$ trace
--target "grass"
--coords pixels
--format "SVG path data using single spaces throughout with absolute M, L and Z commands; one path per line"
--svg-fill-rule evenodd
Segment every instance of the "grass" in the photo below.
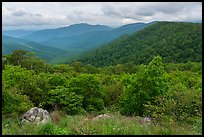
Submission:
M 3 118 L 2 128 L 2 134 L 5 135 L 173 135 L 177 134 L 181 135 L 198 134 L 202 134 L 202 131 L 197 129 L 193 130 L 190 125 L 180 125 L 176 123 L 163 123 L 163 125 L 153 125 L 155 124 L 145 125 L 147 124 L 140 125 L 138 117 L 128 117 L 122 116 L 118 113 L 113 113 L 109 115 L 112 117 L 105 119 L 101 119 L 95 120 L 93 116 L 87 115 L 77 115 L 73 116 L 65 115 L 59 118 L 59 114 L 55 113 L 54 119 L 50 122 L 44 125 L 38 125 L 32 124 L 24 125 L 21 129 L 18 125 L 18 121 L 14 119 L 8 118 Z

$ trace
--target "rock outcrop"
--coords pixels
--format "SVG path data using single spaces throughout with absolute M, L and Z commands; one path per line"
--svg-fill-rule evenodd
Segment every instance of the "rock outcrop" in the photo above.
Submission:
M 43 110 L 42 108 L 33 107 L 35 108 L 32 108 L 25 113 L 20 119 L 20 125 L 22 126 L 23 123 L 31 123 L 44 124 L 51 120 L 51 117 L 48 111 L 47 110 Z

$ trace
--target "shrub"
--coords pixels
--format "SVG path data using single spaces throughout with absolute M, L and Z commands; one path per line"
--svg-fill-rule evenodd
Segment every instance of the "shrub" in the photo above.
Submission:
M 163 66 L 161 57 L 158 56 L 153 58 L 153 59 L 147 66 L 141 65 L 139 70 L 135 77 L 130 77 L 128 81 L 125 77 L 123 81 L 125 86 L 124 88 L 124 92 L 122 94 L 120 104 L 121 108 L 121 112 L 122 114 L 143 116 L 144 112 L 146 111 L 144 105 L 148 102 L 153 102 L 156 98 L 158 96 L 163 94 L 167 91 L 168 87 L 166 82 L 166 78 L 164 68 Z
M 103 109 L 104 109 L 104 103 L 102 99 L 96 98 L 91 98 L 87 100 L 88 104 L 88 107 L 87 105 L 86 110 L 90 112 L 91 111 L 99 111 Z
M 110 106 L 118 103 L 119 102 L 119 98 L 121 94 L 123 89 L 121 81 L 116 80 L 114 81 L 110 84 L 108 85 L 104 85 L 104 103 L 106 107 L 110 107 Z
M 7 82 L 7 86 L 11 87 L 15 87 L 14 86 L 19 89 L 19 93 L 21 90 L 21 94 L 24 95 L 28 96 L 31 101 L 37 106 L 42 102 L 42 98 L 46 97 L 45 96 L 45 92 L 41 89 L 38 87 L 37 82 L 40 79 L 36 79 L 36 74 L 35 76 L 34 71 L 30 70 L 26 70 L 25 68 L 22 68 L 19 66 L 6 65 L 4 70 L 3 71 L 3 76 L 6 82 Z
M 93 105 L 94 108 L 96 108 L 96 110 L 100 108 L 103 108 L 103 106 L 99 107 L 98 104 L 99 103 L 92 103 L 94 102 L 89 100 L 93 100 L 90 98 L 98 98 L 96 99 L 101 100 L 101 102 L 100 104 L 102 105 L 103 100 L 100 99 L 102 99 L 104 95 L 103 94 L 103 90 L 102 85 L 93 75 L 89 74 L 83 74 L 76 77 L 72 78 L 69 80 L 68 89 L 71 92 L 73 92 L 84 97 L 83 98 L 82 104 L 84 109 L 87 109 L 89 105 Z
M 2 83 L 3 87 L 2 88 L 2 113 L 5 114 L 14 115 L 12 116 L 16 117 L 20 114 L 24 113 L 25 112 L 32 107 L 33 107 L 33 104 L 26 95 L 22 95 L 19 89 L 15 87 L 7 87 L 6 83 L 3 79 Z
M 49 83 L 51 86 L 51 88 L 55 88 L 57 86 L 66 86 L 67 84 L 67 79 L 64 75 L 63 73 L 53 73 L 55 74 L 51 74 L 49 78 Z
M 42 103 L 44 104 L 42 105 L 49 106 L 54 109 L 56 106 L 58 109 L 62 109 L 68 113 L 72 115 L 72 114 L 76 114 L 79 113 L 82 108 L 82 104 L 83 96 L 79 95 L 78 96 L 75 92 L 71 92 L 68 88 L 60 87 L 56 87 L 58 88 L 48 91 L 48 95 L 46 101 Z
M 197 117 L 201 117 L 202 113 L 202 93 L 200 92 L 195 91 L 191 89 L 187 89 L 184 85 L 180 84 L 179 84 L 172 86 L 168 92 L 168 94 L 164 96 L 161 96 L 157 97 L 153 103 L 148 103 L 150 104 L 146 105 L 146 109 L 148 110 L 148 115 L 150 115 L 158 121 L 162 121 L 163 120 L 171 122 L 172 121 L 176 121 L 181 123 L 185 123 L 194 124 Z

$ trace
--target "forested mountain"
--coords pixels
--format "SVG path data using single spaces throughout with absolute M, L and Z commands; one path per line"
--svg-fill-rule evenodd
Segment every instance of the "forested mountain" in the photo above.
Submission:
M 77 60 L 86 64 L 91 64 L 95 66 L 105 66 L 110 65 L 121 64 L 129 62 L 136 64 L 145 64 L 149 63 L 154 56 L 159 55 L 163 58 L 164 62 L 176 62 L 184 63 L 188 61 L 192 61 L 199 62 L 202 60 L 202 23 L 176 22 L 168 22 L 164 21 L 162 22 L 157 22 L 129 36 L 124 36 L 102 47 L 88 52 L 82 56 Z
M 124 26 L 107 31 L 93 31 L 89 32 L 79 35 L 75 36 L 77 35 L 67 37 L 57 38 L 51 38 L 43 42 L 43 44 L 48 45 L 52 47 L 56 47 L 57 44 L 58 48 L 67 49 L 72 52 L 77 52 L 75 53 L 83 52 L 89 50 L 93 48 L 96 48 L 108 43 L 124 34 L 131 34 L 137 31 L 142 29 L 147 26 L 151 24 L 152 23 L 147 24 L 143 23 L 135 23 L 131 24 L 125 25 Z
M 4 30 L 6 31 L 2 31 L 2 35 L 7 36 L 9 36 L 19 38 L 24 36 L 29 35 L 37 31 L 38 30 Z
M 78 55 L 83 52 L 96 48 L 108 43 L 124 34 L 131 34 L 139 30 L 155 22 L 150 23 L 138 23 L 128 24 L 117 28 L 113 28 L 103 25 L 92 25 L 84 23 L 77 24 L 71 25 L 67 27 L 55 29 L 51 29 L 38 31 L 26 36 L 20 37 L 20 39 L 19 39 L 12 40 L 12 48 L 11 46 L 11 42 L 8 43 L 9 47 L 7 47 L 3 46 L 3 54 L 10 53 L 15 49 L 28 49 L 28 47 L 21 45 L 19 47 L 20 40 L 24 39 L 23 43 L 26 42 L 30 41 L 29 45 L 30 44 L 35 45 L 39 45 L 40 43 L 41 50 L 35 50 L 36 54 L 38 55 L 40 54 L 40 57 L 44 56 L 42 59 L 48 60 L 52 62 L 49 63 L 63 63 L 68 61 L 66 60 L 70 60 L 70 57 Z M 43 55 L 44 51 L 51 50 L 51 53 L 53 48 L 61 49 L 69 51 L 69 53 L 63 54 L 56 54 L 57 56 L 55 57 L 51 56 L 47 58 L 44 57 L 49 55 Z M 13 31 L 5 34 L 13 35 L 16 37 L 18 37 L 23 34 L 23 31 Z M 2 38 L 6 40 L 4 40 L 4 44 L 9 41 L 8 38 Z M 6 32 L 2 32 L 3 34 Z M 27 34 L 26 31 L 25 34 Z
M 59 38 L 71 36 L 80 35 L 84 33 L 90 32 L 93 31 L 101 31 L 110 30 L 113 28 L 103 25 L 92 25 L 85 23 L 81 23 L 79 24 L 74 24 L 67 27 L 65 27 L 54 29 L 49 29 L 38 31 L 30 35 L 28 35 L 24 37 L 21 37 L 24 39 L 33 41 L 38 42 L 46 41 L 46 40 L 54 38 Z
M 49 61 L 54 58 L 60 55 L 65 54 L 70 54 L 67 51 L 55 48 L 45 46 L 38 43 L 32 42 L 17 38 L 6 36 L 2 36 L 2 51 L 3 55 L 12 53 L 15 49 L 16 50 L 20 49 L 29 51 L 34 52 L 35 52 L 37 56 L 38 56 L 42 59 Z

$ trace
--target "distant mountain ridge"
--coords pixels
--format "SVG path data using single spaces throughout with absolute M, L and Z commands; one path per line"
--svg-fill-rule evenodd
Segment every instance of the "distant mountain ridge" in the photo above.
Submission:
M 4 30 L 3 32 L 2 30 L 2 35 L 7 36 L 9 36 L 19 38 L 24 36 L 29 35 L 37 31 L 38 30 Z
M 48 40 L 43 42 L 46 45 L 48 45 L 52 47 L 55 47 L 55 45 L 58 45 L 59 48 L 64 49 L 69 49 L 70 51 L 78 53 L 81 52 L 87 51 L 93 48 L 96 48 L 108 43 L 117 38 L 125 34 L 131 34 L 149 25 L 150 24 L 140 23 L 133 23 L 135 24 L 131 24 L 127 25 L 117 28 L 107 31 L 93 31 L 89 32 L 79 35 L 75 36 L 71 36 L 62 38 L 52 38 Z
M 28 40 L 41 43 L 41 44 L 46 45 L 52 47 L 68 50 L 74 54 L 76 54 L 84 52 L 89 50 L 93 48 L 96 48 L 108 43 L 117 38 L 123 35 L 127 34 L 131 34 L 137 31 L 142 29 L 147 26 L 151 24 L 152 23 L 134 23 L 125 25 L 117 28 L 113 28 L 103 25 L 92 25 L 85 23 L 79 23 L 81 24 L 76 24 L 61 28 L 56 29 L 46 30 L 39 31 L 27 36 L 21 38 Z
M 88 32 L 95 31 L 102 31 L 111 30 L 112 28 L 108 26 L 102 25 L 90 25 L 86 23 L 79 23 L 81 24 L 76 24 L 68 26 L 69 27 L 65 27 L 54 29 L 49 29 L 38 31 L 29 35 L 22 37 L 24 39 L 32 41 L 39 42 L 45 41 L 49 39 L 55 38 L 59 38 L 71 36 L 80 35 Z

